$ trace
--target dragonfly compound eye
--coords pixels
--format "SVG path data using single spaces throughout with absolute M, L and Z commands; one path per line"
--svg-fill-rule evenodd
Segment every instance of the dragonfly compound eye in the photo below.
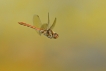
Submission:
M 54 33 L 53 38 L 56 39 L 60 36 L 56 33 Z

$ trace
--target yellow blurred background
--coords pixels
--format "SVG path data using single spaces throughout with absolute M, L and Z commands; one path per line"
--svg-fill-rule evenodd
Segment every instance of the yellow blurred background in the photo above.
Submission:
M 106 71 L 106 1 L 104 0 L 0 0 L 0 51 L 0 71 Z M 36 32 L 35 30 L 19 25 L 18 22 L 25 22 L 29 24 L 33 24 L 32 19 L 34 14 L 35 14 L 39 15 L 42 22 L 45 23 L 47 22 L 47 17 L 48 11 L 50 14 L 50 21 L 52 25 L 52 23 L 55 17 L 57 18 L 57 22 L 54 31 L 58 33 L 60 38 L 56 39 L 50 39 L 44 36 L 39 36 Z

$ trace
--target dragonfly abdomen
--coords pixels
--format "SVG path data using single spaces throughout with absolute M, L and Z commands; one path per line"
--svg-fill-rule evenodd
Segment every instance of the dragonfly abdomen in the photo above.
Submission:
M 40 30 L 34 26 L 31 25 L 23 22 L 18 22 L 19 24 L 25 26 L 29 27 L 33 29 Z

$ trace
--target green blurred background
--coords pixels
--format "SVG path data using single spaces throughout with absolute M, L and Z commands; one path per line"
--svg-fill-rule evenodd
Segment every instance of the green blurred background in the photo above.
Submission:
M 106 71 L 106 0 L 0 0 L 0 51 L 0 71 Z M 48 11 L 50 14 L 50 18 L 51 24 L 56 16 L 57 22 L 54 31 L 58 33 L 60 38 L 56 39 L 50 39 L 44 36 L 39 36 L 36 32 L 35 30 L 19 25 L 18 22 L 25 22 L 29 24 L 33 24 L 32 19 L 34 14 L 35 14 L 39 15 L 42 22 L 45 23 L 47 22 L 47 17 Z

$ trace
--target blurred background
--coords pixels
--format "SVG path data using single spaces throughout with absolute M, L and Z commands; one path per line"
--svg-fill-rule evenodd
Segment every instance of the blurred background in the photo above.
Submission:
M 106 71 L 106 1 L 104 0 L 0 0 L 0 51 L 0 71 Z M 35 30 L 19 25 L 18 22 L 25 22 L 29 24 L 33 24 L 32 20 L 33 18 L 34 13 L 35 14 L 39 15 L 42 22 L 42 23 L 46 23 L 47 21 L 47 17 L 48 11 L 50 14 L 50 19 L 51 25 L 53 22 L 55 17 L 57 18 L 57 22 L 55 27 L 53 30 L 59 34 L 59 38 L 57 39 L 50 39 L 44 36 L 39 36 L 36 32 Z

